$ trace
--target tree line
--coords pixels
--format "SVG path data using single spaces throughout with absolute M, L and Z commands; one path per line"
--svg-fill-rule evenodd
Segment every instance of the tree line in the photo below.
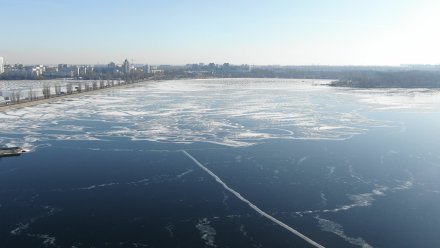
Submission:
M 440 88 L 440 72 L 436 71 L 396 71 L 394 72 L 370 72 L 356 73 L 349 75 L 331 83 L 332 86 L 352 87 L 369 88 Z

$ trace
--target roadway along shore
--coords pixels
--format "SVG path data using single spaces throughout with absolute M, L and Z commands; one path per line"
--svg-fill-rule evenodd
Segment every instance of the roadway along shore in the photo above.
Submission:
M 76 93 L 57 96 L 53 96 L 49 98 L 45 99 L 41 99 L 30 101 L 25 101 L 18 103 L 7 105 L 0 106 L 0 112 L 5 112 L 11 110 L 27 107 L 39 105 L 40 104 L 49 103 L 62 100 L 68 98 L 76 97 L 81 96 L 93 94 L 118 88 L 126 88 L 135 86 L 141 83 L 149 82 L 151 80 L 144 80 L 146 81 L 142 81 L 134 83 L 129 84 L 117 85 L 114 86 L 101 89 L 86 91 Z

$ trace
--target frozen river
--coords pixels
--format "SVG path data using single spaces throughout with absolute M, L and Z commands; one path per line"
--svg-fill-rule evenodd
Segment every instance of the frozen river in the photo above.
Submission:
M 327 247 L 439 247 L 440 209 L 440 92 L 436 90 L 416 89 L 354 89 L 329 87 L 324 80 L 236 79 L 215 79 L 211 80 L 187 80 L 141 83 L 128 88 L 105 91 L 66 100 L 0 113 L 0 142 L 2 146 L 20 146 L 31 151 L 18 158 L 0 158 L 0 247 L 303 247 L 321 245 Z M 4 92 L 13 88 L 2 82 L 0 89 Z

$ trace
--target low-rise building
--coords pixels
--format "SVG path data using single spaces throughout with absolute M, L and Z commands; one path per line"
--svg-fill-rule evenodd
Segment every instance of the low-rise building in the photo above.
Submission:
M 157 74 L 164 73 L 164 70 L 162 69 L 158 69 L 158 66 L 150 66 L 150 73 L 153 74 Z

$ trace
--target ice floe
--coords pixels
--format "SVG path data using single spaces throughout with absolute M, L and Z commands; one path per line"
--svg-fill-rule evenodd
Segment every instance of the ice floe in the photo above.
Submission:
M 363 238 L 359 237 L 355 238 L 347 236 L 344 231 L 343 226 L 335 222 L 322 218 L 318 217 L 320 216 L 315 216 L 315 217 L 318 221 L 319 225 L 321 229 L 322 230 L 326 232 L 330 232 L 335 234 L 343 239 L 347 242 L 353 245 L 355 245 L 364 248 L 371 248 L 372 246 L 366 242 Z
M 216 230 L 210 225 L 210 221 L 206 218 L 199 220 L 197 224 L 196 223 L 196 227 L 199 231 L 201 235 L 201 238 L 204 242 L 206 246 L 211 247 L 217 247 L 217 245 L 215 243 Z
M 56 238 L 47 234 L 27 234 L 27 236 L 35 238 L 42 239 L 43 240 L 42 245 L 42 247 L 59 247 L 56 244 Z
M 352 202 L 344 205 L 340 205 L 334 208 L 326 209 L 322 209 L 299 211 L 294 213 L 301 216 L 308 214 L 331 213 L 335 213 L 343 211 L 347 211 L 353 208 L 362 207 L 368 207 L 372 205 L 375 200 L 379 197 L 384 197 L 388 193 L 393 193 L 398 191 L 411 189 L 415 183 L 415 179 L 411 172 L 407 171 L 408 177 L 406 180 L 397 180 L 396 185 L 392 186 L 385 186 L 374 184 L 374 188 L 369 192 L 354 194 L 346 194 L 346 197 Z M 322 202 L 325 200 L 326 206 L 328 200 L 322 192 L 320 196 Z M 359 177 L 360 181 L 367 184 L 371 184 L 371 182 L 367 182 Z
M 40 220 L 48 217 L 52 216 L 61 211 L 61 209 L 55 208 L 51 206 L 44 206 L 42 210 L 43 210 L 43 213 L 39 215 L 30 218 L 18 223 L 16 228 L 10 231 L 10 234 L 15 236 L 22 235 L 26 234 L 27 236 L 36 238 L 43 239 L 43 243 L 42 246 L 45 247 L 49 247 L 54 245 L 55 243 L 55 238 L 48 235 L 37 234 L 27 233 L 26 232 L 30 227 L 31 225 Z
M 181 178 L 186 175 L 194 171 L 191 169 L 189 169 L 184 172 L 176 176 L 177 178 Z

